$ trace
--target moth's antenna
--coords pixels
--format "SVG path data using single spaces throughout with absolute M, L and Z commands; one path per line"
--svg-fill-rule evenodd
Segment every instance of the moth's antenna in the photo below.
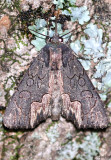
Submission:
M 76 26 L 76 29 L 74 29 L 71 31 L 59 37 L 63 37 L 67 35 L 72 32 L 76 32 L 78 29 L 79 27 Z M 79 32 L 77 32 L 77 33 L 78 33 Z
M 62 37 L 69 34 L 70 33 L 74 31 L 75 30 L 73 30 L 59 37 Z
M 36 31 L 30 29 L 30 30 L 43 36 L 47 37 L 47 35 L 45 35 Z M 48 37 L 49 37 L 49 36 L 48 35 Z M 41 38 L 41 37 L 40 36 L 40 38 Z
M 49 24 L 49 20 L 47 20 L 47 37 L 49 37 L 49 30 L 50 28 L 48 22 Z

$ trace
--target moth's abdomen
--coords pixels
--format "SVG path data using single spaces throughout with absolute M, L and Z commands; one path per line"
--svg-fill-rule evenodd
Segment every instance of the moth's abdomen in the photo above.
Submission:
M 49 83 L 49 92 L 51 96 L 51 102 L 52 100 L 51 107 L 51 116 L 52 120 L 59 120 L 61 113 L 62 106 L 61 99 L 62 99 L 61 94 L 61 88 L 62 90 L 61 86 L 62 88 L 61 84 L 62 85 L 61 81 L 62 83 L 61 71 L 59 70 L 55 70 L 57 71 L 50 71 L 50 75 L 49 78 L 50 76 Z

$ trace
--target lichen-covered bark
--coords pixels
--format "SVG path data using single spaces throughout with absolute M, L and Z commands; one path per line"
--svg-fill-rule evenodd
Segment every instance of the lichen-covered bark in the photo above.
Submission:
M 29 131 L 18 131 L 8 130 L 2 126 L 2 118 L 1 118 L 4 113 L 0 110 L 0 159 L 5 160 L 15 159 L 22 160 L 27 159 L 40 160 L 47 160 L 51 159 L 56 160 L 66 160 L 66 159 L 70 160 L 76 158 L 81 159 L 85 157 L 87 159 L 97 159 L 108 160 L 111 158 L 110 145 L 111 147 L 110 136 L 110 125 L 108 129 L 96 131 L 97 130 L 77 130 L 72 123 L 68 122 L 64 119 L 60 117 L 60 120 L 56 122 L 52 122 L 50 118 L 45 121 L 45 122 L 40 124 L 35 130 Z M 43 6 L 44 10 L 48 11 L 52 4 L 52 1 L 42 1 L 42 0 L 37 3 L 34 1 L 24 1 L 17 3 L 10 0 L 10 4 L 8 5 L 3 2 L 4 1 L 0 2 L 1 11 L 0 26 L 0 76 L 0 105 L 5 105 L 10 96 L 14 93 L 15 79 L 20 76 L 20 72 L 22 72 L 28 68 L 33 56 L 36 57 L 37 53 L 32 45 L 30 45 L 29 40 L 32 37 L 26 38 L 21 36 L 20 31 L 17 35 L 17 30 L 20 23 L 15 23 L 20 9 L 26 13 L 21 15 L 30 15 L 25 12 L 29 10 L 29 3 L 32 4 L 32 10 L 40 6 Z M 87 6 L 87 8 L 90 13 L 90 20 L 87 22 L 87 15 L 84 22 L 98 24 L 96 25 L 103 30 L 103 42 L 107 42 L 104 51 L 106 58 L 110 55 L 110 49 L 107 48 L 107 44 L 111 41 L 111 33 L 110 35 L 111 26 L 110 9 L 111 5 L 110 1 L 106 0 L 104 2 L 98 1 L 76 0 L 76 5 L 79 7 L 83 6 Z M 91 65 L 88 74 L 91 77 L 95 71 L 97 63 L 90 59 Z M 83 31 L 85 28 L 85 24 L 78 27 L 79 34 L 75 35 L 74 38 L 80 39 L 81 35 L 84 35 Z M 106 91 L 104 91 L 106 97 L 105 105 L 110 103 L 110 86 L 108 86 Z M 79 108 L 77 115 L 77 119 L 82 120 L 80 119 L 81 109 L 81 104 L 76 101 L 74 105 Z M 110 105 L 107 109 L 107 113 L 110 123 L 110 116 L 111 110 Z M 73 29 L 73 22 L 65 24 L 68 24 L 68 28 Z M 29 79 L 27 83 L 29 86 L 33 83 L 33 79 Z M 23 30 L 27 29 L 27 23 L 24 23 Z M 109 67 L 107 61 L 105 64 L 108 73 Z M 84 84 L 84 80 L 80 78 L 80 83 Z M 74 81 L 75 80 L 71 80 L 71 86 L 73 87 Z M 28 96 L 25 91 L 21 96 Z M 37 68 L 35 68 L 32 77 L 36 72 Z M 31 103 L 34 107 L 39 104 Z M 67 75 L 72 77 L 71 72 L 66 72 L 71 75 Z M 69 96 L 63 99 L 69 99 Z M 79 22 L 80 21 L 82 14 L 79 18 Z M 14 9 L 10 9 L 12 5 Z M 28 57 L 27 53 L 31 53 Z M 26 16 L 23 21 L 25 22 Z M 102 75 L 104 78 L 105 74 Z M 91 96 L 90 92 L 88 95 Z M 89 57 L 87 55 L 86 59 Z M 102 68 L 100 72 L 104 69 Z M 107 82 L 111 81 L 109 79 Z M 104 86 L 102 86 L 103 91 Z M 100 82 L 100 79 L 97 80 Z M 27 22 L 31 22 L 30 20 Z M 94 35 L 92 32 L 92 36 Z M 102 58 L 105 59 L 105 57 Z

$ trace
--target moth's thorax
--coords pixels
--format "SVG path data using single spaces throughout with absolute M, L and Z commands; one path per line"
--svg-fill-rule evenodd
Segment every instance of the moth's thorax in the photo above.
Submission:
M 54 49 L 50 47 L 49 49 L 50 55 L 50 64 L 51 70 L 60 70 L 60 69 L 62 65 L 62 55 L 61 48 Z

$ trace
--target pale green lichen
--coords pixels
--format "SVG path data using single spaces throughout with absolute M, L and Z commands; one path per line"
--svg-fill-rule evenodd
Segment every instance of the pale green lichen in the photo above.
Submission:
M 70 46 L 73 51 L 77 54 L 82 51 L 82 46 L 79 40 L 75 40 L 77 41 L 70 43 Z
M 65 9 L 62 13 L 66 15 L 70 15 L 71 17 L 71 21 L 73 22 L 78 21 L 79 23 L 79 24 L 83 25 L 84 23 L 89 21 L 90 20 L 89 11 L 88 11 L 86 6 L 81 6 L 83 7 L 69 7 L 66 11 Z
M 37 139 L 41 139 L 41 135 L 39 133 L 35 132 L 33 132 L 31 136 L 34 140 L 34 138 Z
M 55 143 L 58 137 L 59 137 L 59 133 L 57 127 L 58 129 L 58 123 L 54 123 L 54 125 L 50 126 L 50 127 L 46 132 L 46 134 L 50 141 L 50 143 Z
M 47 35 L 47 31 L 46 24 L 47 24 L 45 20 L 43 19 L 38 18 L 38 19 L 35 20 L 35 25 L 31 26 L 28 27 L 31 33 L 33 33 L 35 35 L 36 39 L 31 41 L 32 44 L 36 47 L 37 51 L 40 51 L 46 44 L 46 39 L 45 41 L 46 36 L 45 35 Z M 37 29 L 37 33 L 36 31 Z M 42 33 L 43 35 L 41 35 Z
M 93 76 L 95 78 L 102 78 L 102 82 L 98 82 L 93 79 L 92 81 L 95 87 L 99 89 L 97 90 L 103 90 L 104 92 L 105 93 L 101 94 L 100 95 L 102 99 L 102 100 L 106 100 L 106 96 L 108 88 L 111 86 L 111 62 L 111 42 L 109 42 L 107 46 L 108 50 L 107 53 L 107 57 L 104 52 L 104 49 L 106 46 L 107 45 L 102 43 L 103 33 L 102 29 L 98 29 L 97 25 L 91 23 L 87 25 L 85 31 L 84 31 L 88 36 L 90 38 L 81 37 L 81 42 L 84 46 L 84 52 L 83 52 L 85 57 L 89 59 L 89 62 L 92 58 L 94 62 L 98 64 L 95 66 L 96 70 L 96 71 Z M 83 60 L 81 60 L 82 65 L 83 64 Z M 87 68 L 86 66 L 85 69 Z
M 90 20 L 89 11 L 88 11 L 86 6 L 84 6 L 82 7 L 73 8 L 71 9 L 72 15 L 72 19 L 71 20 L 75 22 L 76 21 L 78 20 L 79 24 L 84 24 L 84 23 L 89 21 Z
M 6 3 L 11 4 L 11 0 L 6 0 Z
M 106 74 L 104 78 L 103 76 L 102 83 L 105 85 L 104 90 L 107 90 L 110 86 L 111 88 L 111 42 L 109 42 L 107 48 L 108 48 L 107 55 L 103 61 L 102 59 L 102 63 L 104 70 L 104 74 L 106 71 Z
M 64 0 L 53 0 L 53 3 L 57 5 L 59 9 L 60 8 L 64 8 L 63 7 Z
M 64 145 L 61 149 L 58 154 L 60 155 L 58 156 L 57 160 L 65 160 L 63 159 L 67 160 L 72 159 L 87 160 L 90 159 L 88 160 L 93 160 L 95 156 L 97 156 L 98 155 L 100 151 L 99 149 L 101 142 L 100 144 L 100 140 L 97 134 L 98 133 L 89 133 L 82 141 L 82 143 L 78 142 L 75 140 L 69 142 Z
M 35 20 L 36 29 L 38 29 L 36 30 L 40 29 L 44 28 L 47 24 L 45 20 L 43 19 L 38 18 L 38 19 Z
M 107 57 L 104 53 L 104 59 L 103 59 L 97 64 L 95 68 L 96 68 L 96 71 L 94 75 L 95 78 L 102 78 L 101 87 L 100 89 L 104 91 L 106 94 L 107 92 L 109 87 L 111 87 L 111 42 L 109 42 L 107 46 L 108 50 L 107 53 Z
M 40 51 L 46 44 L 45 40 L 44 40 L 40 38 L 36 37 L 36 39 L 31 41 L 31 45 L 32 44 L 36 47 L 37 51 Z
M 58 10 L 59 7 L 59 9 L 63 9 L 64 7 L 68 9 L 68 7 L 74 6 L 74 5 L 76 1 L 77 0 L 66 0 L 68 1 L 62 0 L 53 0 L 53 4 L 55 4 Z
M 79 60 L 84 68 L 86 69 L 84 70 L 89 70 L 90 68 L 91 62 L 88 60 L 83 60 L 79 59 Z
M 96 24 L 95 26 L 93 23 L 91 23 L 87 25 L 85 30 L 84 32 L 90 37 L 87 39 L 82 37 L 82 38 L 81 40 L 84 45 L 84 54 L 90 56 L 92 56 L 95 63 L 96 62 L 97 62 L 98 59 L 104 57 L 104 55 L 102 47 L 102 39 L 103 33 L 102 29 L 98 29 Z

